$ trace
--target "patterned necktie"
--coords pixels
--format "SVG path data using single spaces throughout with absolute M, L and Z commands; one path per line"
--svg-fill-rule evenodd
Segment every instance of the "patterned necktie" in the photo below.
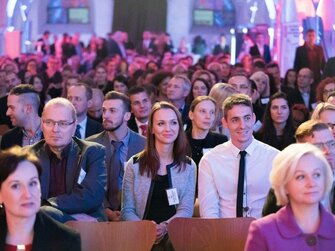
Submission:
M 81 126 L 78 124 L 77 123 L 75 134 L 74 136 L 80 139 L 81 139 L 81 135 L 80 130 Z
M 142 136 L 146 137 L 147 135 L 147 125 L 146 124 L 142 124 L 141 126 L 140 124 L 140 128 L 142 131 Z
M 118 194 L 119 192 L 119 179 L 122 167 L 120 159 L 120 147 L 124 144 L 120 141 L 112 141 L 111 144 L 113 145 L 114 149 L 111 159 L 109 176 L 108 179 L 109 182 L 108 187 L 108 199 L 110 206 L 113 210 L 118 210 L 119 206 Z
M 243 195 L 244 185 L 245 167 L 245 159 L 246 151 L 241 151 L 240 154 L 241 155 L 239 165 L 239 169 L 238 184 L 237 191 L 236 210 L 236 217 L 243 217 Z

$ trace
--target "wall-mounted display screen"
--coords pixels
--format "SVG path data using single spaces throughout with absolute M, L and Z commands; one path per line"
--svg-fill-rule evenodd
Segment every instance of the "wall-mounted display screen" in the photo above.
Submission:
M 68 19 L 70 24 L 85 24 L 89 23 L 90 20 L 89 15 L 89 9 L 87 8 L 69 8 L 68 11 Z

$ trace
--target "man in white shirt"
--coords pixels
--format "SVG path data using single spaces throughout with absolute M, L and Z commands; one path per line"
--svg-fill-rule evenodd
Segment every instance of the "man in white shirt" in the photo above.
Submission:
M 253 138 L 252 134 L 255 121 L 255 115 L 253 112 L 251 99 L 246 94 L 235 94 L 226 99 L 223 105 L 224 116 L 222 120 L 223 125 L 229 130 L 231 137 L 229 141 L 217 146 L 204 155 L 199 164 L 199 179 L 198 184 L 199 190 L 198 195 L 200 211 L 201 218 L 227 218 L 241 216 L 260 218 L 263 205 L 270 186 L 269 179 L 269 174 L 272 167 L 272 161 L 279 151 L 276 149 Z M 244 174 L 241 179 L 239 178 L 240 168 L 239 168 L 241 150 L 245 153 L 244 162 Z M 242 188 L 242 192 L 238 195 L 239 183 Z M 239 216 L 238 209 L 241 208 Z

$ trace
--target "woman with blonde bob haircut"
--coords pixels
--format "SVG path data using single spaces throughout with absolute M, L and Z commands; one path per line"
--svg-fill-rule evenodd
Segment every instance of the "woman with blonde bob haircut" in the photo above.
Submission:
M 335 217 L 324 208 L 321 201 L 327 198 L 333 183 L 333 175 L 330 167 L 322 152 L 316 147 L 308 143 L 300 143 L 290 145 L 277 155 L 273 162 L 273 166 L 270 176 L 270 181 L 275 193 L 277 200 L 277 204 L 284 206 L 277 213 L 269 215 L 253 222 L 250 226 L 245 251 L 258 250 L 278 251 L 287 249 L 294 250 L 333 250 L 335 246 Z

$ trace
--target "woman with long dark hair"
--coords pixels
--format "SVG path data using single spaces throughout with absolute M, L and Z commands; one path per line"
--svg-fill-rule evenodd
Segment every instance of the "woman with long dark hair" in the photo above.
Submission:
M 179 111 L 172 104 L 165 102 L 157 102 L 153 107 L 149 119 L 147 137 L 147 143 L 145 149 L 137 155 L 133 156 L 126 165 L 126 169 L 123 182 L 122 197 L 122 207 L 121 212 L 123 220 L 135 221 L 140 220 L 152 220 L 156 225 L 157 232 L 156 239 L 156 243 L 152 250 L 173 250 L 167 236 L 167 225 L 174 217 L 192 217 L 195 193 L 196 173 L 196 169 L 195 164 L 187 155 L 189 148 L 185 134 L 183 130 L 183 125 Z
M 47 94 L 48 86 L 44 79 L 43 75 L 33 75 L 29 80 L 29 84 L 33 86 L 34 90 L 39 94 L 40 102 L 39 110 L 39 114 L 41 114 L 43 110 L 45 104 L 51 99 L 50 95 Z
M 259 140 L 276 148 L 280 150 L 284 149 L 287 146 L 295 142 L 294 134 L 295 130 L 293 123 L 290 109 L 290 105 L 286 95 L 286 94 L 279 92 L 271 96 L 268 104 L 264 113 L 263 122 L 262 126 L 260 130 L 255 136 Z

